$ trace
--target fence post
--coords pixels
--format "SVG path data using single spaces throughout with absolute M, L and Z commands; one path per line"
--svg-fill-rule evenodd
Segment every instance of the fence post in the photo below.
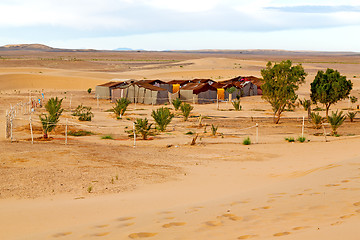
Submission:
M 9 123 L 10 125 L 9 120 L 9 114 L 7 109 L 6 112 L 6 118 L 5 133 L 5 138 L 7 139 L 9 136 Z
M 31 114 L 29 118 L 30 128 L 31 135 L 32 145 L 33 143 L 33 136 L 32 123 Z
M 99 110 L 99 95 L 97 95 L 97 107 Z
M 10 118 L 10 133 L 11 143 L 13 140 L 13 111 L 11 111 Z
M 65 145 L 67 145 L 67 139 L 68 125 L 68 120 L 66 117 L 66 121 L 65 132 Z
M 322 124 L 323 130 L 324 132 L 325 142 L 327 142 L 327 137 L 326 130 L 324 126 L 324 124 Z
M 217 93 L 217 110 L 219 110 L 219 97 Z
M 134 139 L 134 143 L 133 147 L 136 147 L 136 139 L 135 126 L 135 121 L 133 124 L 133 133 Z
M 258 133 L 259 135 L 258 129 L 259 127 L 257 122 L 256 124 L 256 143 L 257 145 L 259 141 L 258 140 Z
M 70 109 L 71 111 L 72 99 L 72 94 L 70 97 Z
M 305 118 L 303 115 L 302 129 L 302 137 L 304 137 L 304 128 Z

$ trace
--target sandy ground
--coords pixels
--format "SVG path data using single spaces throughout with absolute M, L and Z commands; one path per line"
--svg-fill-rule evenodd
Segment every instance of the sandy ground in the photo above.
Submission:
M 261 76 L 259 70 L 265 66 L 267 59 L 239 59 L 219 57 L 187 59 L 182 55 L 174 62 L 169 61 L 162 67 L 149 64 L 127 71 L 110 72 L 97 65 L 96 72 L 88 70 L 91 66 L 81 60 L 81 69 L 60 68 L 33 62 L 16 67 L 7 62 L 0 64 L 0 174 L 0 239 L 209 239 L 358 239 L 360 214 L 360 153 L 357 149 L 360 143 L 360 121 L 358 117 L 352 124 L 348 120 L 339 129 L 340 137 L 328 137 L 326 142 L 321 130 L 314 129 L 311 123 L 305 122 L 304 134 L 308 141 L 304 143 L 287 143 L 284 138 L 301 136 L 302 117 L 307 115 L 301 107 L 292 112 L 285 112 L 280 124 L 273 125 L 271 107 L 258 96 L 242 98 L 243 111 L 232 111 L 231 103 L 221 103 L 219 112 L 215 104 L 195 105 L 192 118 L 185 123 L 178 112 L 166 132 L 154 136 L 149 141 L 137 141 L 135 147 L 125 131 L 132 127 L 132 123 L 136 117 L 150 117 L 152 110 L 159 106 L 131 105 L 122 120 L 116 120 L 108 110 L 113 105 L 103 99 L 98 104 L 93 94 L 86 93 L 86 89 L 115 78 L 159 79 L 204 78 L 224 79 L 239 75 L 250 75 Z M 32 97 L 39 97 L 42 91 L 46 97 L 57 96 L 64 98 L 63 106 L 65 110 L 56 132 L 50 134 L 52 141 L 30 141 L 29 116 L 19 113 L 14 123 L 14 142 L 5 139 L 5 113 L 10 105 L 28 101 L 30 91 Z M 358 62 L 338 63 L 332 59 L 323 58 L 315 63 L 303 63 L 309 74 L 306 84 L 299 90 L 299 97 L 309 97 L 309 84 L 317 70 L 329 67 L 337 68 L 355 83 L 352 95 L 359 97 L 360 86 Z M 79 122 L 70 112 L 80 103 L 92 107 L 95 116 L 92 122 Z M 96 134 L 91 136 L 77 137 L 69 136 L 66 146 L 64 133 L 67 118 L 69 130 L 87 130 Z M 43 109 L 37 109 L 32 116 L 35 139 L 41 136 L 41 129 L 37 119 Z M 198 133 L 200 137 L 195 146 L 188 145 L 193 136 L 184 134 L 190 131 Z M 331 109 L 347 109 L 351 106 L 348 101 L 342 101 Z M 217 135 L 212 137 L 210 129 L 211 123 L 219 127 Z M 246 146 L 240 144 L 248 135 L 254 144 Z M 113 140 L 100 139 L 105 135 L 112 135 Z M 255 123 L 259 124 L 259 136 L 257 140 Z M 203 118 L 201 128 L 197 119 L 200 114 Z

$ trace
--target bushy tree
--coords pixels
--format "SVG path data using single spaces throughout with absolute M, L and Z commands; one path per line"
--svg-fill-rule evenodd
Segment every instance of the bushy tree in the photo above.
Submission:
M 116 116 L 121 118 L 122 114 L 123 116 L 125 112 L 128 106 L 128 105 L 132 102 L 125 98 L 121 98 L 117 100 L 116 99 L 115 107 L 113 107 L 113 111 L 116 115 Z
M 40 120 L 41 121 L 44 134 L 43 137 L 47 139 L 48 137 L 48 133 L 52 131 L 56 126 L 63 111 L 62 107 L 61 106 L 63 99 L 58 99 L 58 97 L 54 98 L 50 98 L 46 104 L 45 103 L 45 108 L 48 113 L 47 115 L 43 114 L 39 116 Z
M 262 76 L 264 80 L 264 84 L 262 86 L 263 96 L 261 97 L 271 104 L 274 114 L 274 123 L 278 124 L 282 113 L 289 104 L 291 105 L 297 98 L 296 90 L 300 87 L 298 86 L 304 83 L 305 78 L 307 74 L 304 70 L 301 64 L 292 67 L 292 61 L 288 60 L 274 65 L 270 62 L 267 63 L 267 67 L 261 71 Z
M 181 103 L 180 109 L 181 107 L 182 114 L 184 118 L 184 121 L 187 121 L 189 116 L 190 116 L 191 111 L 193 110 L 193 106 L 192 106 L 188 103 L 183 103 L 182 105 Z
M 336 70 L 331 69 L 327 69 L 326 72 L 318 71 L 317 75 L 311 84 L 311 100 L 315 103 L 319 102 L 325 105 L 326 109 L 326 118 L 328 118 L 328 112 L 331 105 L 343 99 L 348 98 L 353 85 L 351 80 L 347 80 L 345 76 L 340 75 L 340 73 Z
M 91 121 L 91 120 L 94 115 L 91 111 L 91 107 L 84 106 L 81 104 L 77 106 L 77 107 L 72 115 L 74 116 L 78 116 L 80 121 Z
M 171 121 L 174 116 L 167 107 L 162 107 L 160 108 L 152 111 L 152 115 L 151 115 L 154 119 L 157 125 L 158 125 L 158 129 L 161 131 L 165 131 L 167 126 Z

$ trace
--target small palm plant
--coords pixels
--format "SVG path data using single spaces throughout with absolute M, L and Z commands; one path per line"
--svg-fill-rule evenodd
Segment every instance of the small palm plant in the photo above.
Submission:
M 316 113 L 312 112 L 310 116 L 311 116 L 311 120 L 314 125 L 315 130 L 316 129 L 320 129 L 324 120 L 324 116 L 323 118 L 319 113 Z
M 50 98 L 46 104 L 45 107 L 48 113 L 47 115 L 43 114 L 39 116 L 40 120 L 41 121 L 44 134 L 43 136 L 46 140 L 48 137 L 48 133 L 52 131 L 56 126 L 63 111 L 62 107 L 61 106 L 63 99 L 58 99 L 57 97 L 55 98 Z
M 173 100 L 172 103 L 176 111 L 179 110 L 180 107 L 182 103 L 183 102 L 179 99 L 181 98 L 177 98 Z
M 212 124 L 211 127 L 211 131 L 213 136 L 215 136 L 217 132 L 218 128 L 219 127 Z
M 337 110 L 335 113 L 333 111 L 332 113 L 329 117 L 328 115 L 328 122 L 330 123 L 332 130 L 332 135 L 336 136 L 337 134 L 337 130 L 343 123 L 346 118 L 346 115 L 343 115 L 343 111 L 338 112 Z
M 234 107 L 235 111 L 240 111 L 242 108 L 241 104 L 240 106 L 240 101 L 241 100 L 237 99 L 233 101 L 232 100 L 232 104 Z
M 78 116 L 80 121 L 91 121 L 91 120 L 94 115 L 91 111 L 91 107 L 83 106 L 81 103 L 75 110 L 73 114 L 71 115 L 76 116 Z
M 193 106 L 189 105 L 191 104 L 186 103 L 182 103 L 180 107 L 180 108 L 182 112 L 183 118 L 184 116 L 184 121 L 187 121 L 189 117 L 192 110 L 193 110 Z
M 136 134 L 137 134 L 141 135 L 143 140 L 146 140 L 147 138 L 151 133 L 151 128 L 152 124 L 149 124 L 147 118 L 141 119 L 142 118 L 137 118 L 135 122 L 135 130 Z
M 167 107 L 162 107 L 156 110 L 154 110 L 152 111 L 152 115 L 151 115 L 154 119 L 157 125 L 158 125 L 158 129 L 161 131 L 165 131 L 167 126 L 171 121 L 174 116 Z
M 112 111 L 116 114 L 117 118 L 120 118 L 120 120 L 122 116 L 125 112 L 128 106 L 128 105 L 132 102 L 125 98 L 121 98 L 117 100 L 116 99 L 115 107 L 113 107 Z
M 350 122 L 353 122 L 355 117 L 357 113 L 358 112 L 349 112 L 348 111 L 347 116 L 350 120 Z

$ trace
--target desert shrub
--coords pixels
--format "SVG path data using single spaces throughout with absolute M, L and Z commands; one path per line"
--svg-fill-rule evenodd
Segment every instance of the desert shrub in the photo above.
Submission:
M 92 88 L 88 88 L 87 92 L 90 94 L 92 92 Z
M 250 145 L 251 143 L 251 141 L 249 137 L 245 138 L 243 141 L 243 145 Z
M 100 138 L 102 139 L 112 139 L 114 138 L 110 135 L 105 135 Z
M 350 122 L 353 122 L 355 117 L 357 113 L 358 112 L 349 112 L 348 111 L 347 116 L 350 120 Z
M 151 117 L 152 116 L 158 126 L 158 129 L 161 131 L 165 131 L 167 126 L 171 121 L 174 116 L 167 107 L 162 107 L 156 110 L 154 110 L 153 109 Z
M 337 130 L 343 123 L 346 118 L 345 114 L 344 116 L 342 111 L 339 111 L 341 112 L 336 111 L 337 112 L 332 112 L 330 116 L 328 116 L 328 122 L 330 123 L 332 130 L 332 135 L 336 136 L 337 134 Z
M 314 125 L 315 130 L 316 129 L 320 129 L 324 120 L 324 116 L 323 118 L 319 113 L 311 113 L 311 120 Z
M 295 139 L 292 137 L 286 137 L 285 140 L 289 142 L 295 142 Z
M 242 107 L 240 104 L 240 100 L 239 99 L 235 99 L 237 100 L 232 101 L 232 105 L 233 105 L 235 110 L 238 111 L 239 111 L 243 108 Z
M 89 131 L 80 130 L 78 131 L 68 131 L 68 132 L 67 134 L 71 136 L 87 136 L 95 134 Z
M 186 135 L 192 135 L 196 133 L 192 131 L 191 131 L 189 131 L 184 134 Z
M 183 102 L 179 99 L 181 98 L 177 98 L 172 100 L 172 105 L 173 103 L 174 108 L 176 111 L 179 110 L 180 107 L 182 103 Z
M 211 127 L 211 131 L 213 136 L 215 136 L 217 132 L 218 128 L 219 127 L 212 124 Z
M 306 141 L 306 138 L 302 136 L 301 136 L 297 138 L 297 142 L 298 141 L 302 143 Z
M 180 108 L 182 112 L 183 118 L 184 116 L 184 121 L 187 121 L 189 117 L 192 110 L 193 110 L 193 106 L 192 106 L 188 103 L 182 103 L 180 107 Z
M 123 116 L 128 106 L 131 102 L 127 99 L 125 98 L 121 98 L 117 100 L 116 99 L 115 107 L 112 108 L 114 109 L 112 109 L 114 113 L 115 113 L 117 117 L 121 118 L 122 114 Z
M 55 98 L 50 98 L 46 104 L 45 105 L 45 109 L 46 109 L 48 113 L 47 115 L 43 114 L 39 116 L 40 120 L 41 121 L 44 134 L 44 138 L 48 138 L 48 133 L 52 131 L 56 126 L 63 111 L 62 107 L 61 106 L 63 99 L 58 99 L 57 97 Z
M 80 106 L 79 104 L 72 115 L 74 116 L 78 116 L 80 121 L 91 121 L 91 120 L 94 115 L 91 111 L 91 107 L 84 106 L 81 104 Z
M 358 100 L 358 98 L 354 96 L 350 96 L 350 99 L 351 103 L 356 103 Z
M 135 132 L 137 135 L 141 135 L 143 140 L 146 140 L 147 138 L 151 133 L 151 128 L 152 124 L 149 124 L 148 120 L 147 118 L 141 119 L 142 118 L 137 118 L 135 122 Z

